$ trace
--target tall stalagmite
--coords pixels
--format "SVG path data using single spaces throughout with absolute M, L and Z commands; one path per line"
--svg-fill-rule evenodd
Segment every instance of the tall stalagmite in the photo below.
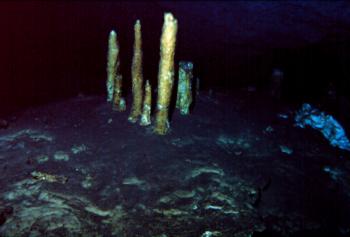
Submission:
M 116 69 L 117 59 L 119 51 L 117 47 L 116 38 L 117 37 L 116 32 L 112 30 L 109 35 L 108 47 L 107 64 L 107 79 L 106 83 L 107 95 L 107 100 L 109 102 L 113 102 L 114 85 L 116 74 Z
M 189 114 L 189 110 L 192 103 L 193 98 L 192 97 L 192 84 L 193 72 L 192 74 L 193 67 L 193 63 L 188 61 L 181 61 L 179 62 L 178 83 L 178 87 L 177 96 L 176 107 L 181 111 L 179 112 L 183 115 L 187 115 Z
M 171 98 L 172 89 L 174 80 L 174 59 L 176 42 L 177 26 L 177 21 L 171 13 L 164 13 L 164 20 L 161 38 L 160 43 L 160 58 L 158 78 L 158 94 L 157 103 L 156 122 L 154 130 L 156 134 L 162 135 L 166 134 L 169 130 L 168 111 Z
M 143 109 L 140 121 L 140 125 L 143 126 L 147 126 L 151 124 L 151 113 L 152 93 L 150 84 L 148 80 L 147 79 L 145 86 L 144 100 L 143 105 Z
M 107 80 L 106 84 L 107 90 L 107 102 L 113 102 L 113 109 L 120 111 L 125 111 L 125 101 L 122 97 L 121 93 L 122 85 L 122 76 L 119 71 L 119 47 L 117 39 L 117 35 L 115 31 L 112 30 L 109 35 L 108 49 L 107 64 Z
M 137 20 L 134 26 L 134 33 L 135 37 L 134 42 L 134 53 L 132 63 L 132 69 L 131 73 L 132 77 L 132 84 L 133 102 L 131 110 L 131 113 L 128 119 L 130 121 L 134 123 L 137 121 L 140 116 L 142 112 L 143 85 L 142 64 L 142 46 L 141 27 L 140 20 Z
M 113 75 L 114 82 L 113 83 L 114 88 L 113 93 L 113 109 L 119 111 L 125 111 L 126 107 L 125 100 L 122 96 L 122 74 L 121 76 L 120 71 L 119 64 L 120 66 L 119 53 L 120 51 L 116 33 L 114 32 L 114 38 L 112 42 L 110 42 L 110 46 L 112 46 L 113 52 L 112 54 L 114 59 L 113 62 Z

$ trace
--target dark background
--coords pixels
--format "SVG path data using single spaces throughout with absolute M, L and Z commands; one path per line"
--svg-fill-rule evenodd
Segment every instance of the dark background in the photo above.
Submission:
M 203 89 L 208 89 L 232 91 L 237 88 L 253 85 L 260 90 L 267 88 L 271 77 L 272 68 L 279 67 L 285 71 L 285 82 L 283 86 L 283 98 L 290 101 L 310 101 L 321 102 L 327 100 L 328 85 L 332 81 L 337 91 L 338 106 L 345 108 L 348 102 L 350 71 L 350 4 L 346 1 L 310 1 L 253 1 L 192 2 L 176 1 L 149 2 L 79 1 L 68 2 L 60 1 L 16 1 L 10 2 L 0 1 L 0 99 L 1 113 L 17 108 L 75 96 L 80 93 L 89 94 L 105 94 L 107 42 L 109 31 L 114 29 L 118 32 L 121 54 L 121 64 L 126 92 L 130 91 L 130 70 L 132 55 L 133 33 L 133 23 L 140 18 L 142 24 L 144 59 L 144 77 L 156 85 L 159 57 L 159 42 L 164 12 L 171 11 L 178 20 L 179 26 L 176 53 L 176 60 L 192 60 L 195 66 L 195 76 L 201 79 Z

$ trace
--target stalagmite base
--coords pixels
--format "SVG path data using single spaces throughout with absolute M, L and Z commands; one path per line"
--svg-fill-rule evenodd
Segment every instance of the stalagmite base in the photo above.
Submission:
M 192 80 L 193 76 L 192 72 L 193 68 L 193 64 L 194 63 L 190 62 L 181 61 L 179 64 L 178 83 L 178 87 L 177 96 L 176 107 L 181 111 L 179 112 L 183 115 L 188 115 L 189 113 L 189 109 L 193 99 L 192 98 Z
M 131 113 L 128 119 L 131 122 L 135 123 L 138 119 L 141 114 L 142 106 L 143 91 L 142 86 L 143 86 L 142 63 L 142 46 L 141 29 L 141 25 L 139 20 L 137 20 L 134 27 L 134 32 L 135 36 L 134 43 L 134 54 L 132 64 L 132 73 L 131 71 L 132 79 L 132 84 L 133 102 L 131 110 Z
M 161 38 L 160 49 L 160 58 L 158 78 L 158 92 L 157 105 L 156 122 L 154 132 L 160 135 L 164 135 L 168 132 L 169 126 L 168 116 L 168 112 L 171 96 L 174 78 L 174 58 L 176 41 L 177 27 L 177 21 L 171 13 L 164 13 L 164 21 Z
M 121 92 L 122 84 L 122 76 L 120 75 L 118 75 L 115 79 L 114 93 L 113 104 L 113 110 L 120 111 L 125 111 L 126 109 L 126 105 L 125 100 L 122 96 L 122 90 Z
M 142 126 L 147 126 L 151 124 L 151 109 L 152 97 L 151 92 L 152 94 L 151 87 L 148 80 L 147 79 L 145 86 L 144 100 L 143 105 L 143 109 L 141 117 L 140 124 Z

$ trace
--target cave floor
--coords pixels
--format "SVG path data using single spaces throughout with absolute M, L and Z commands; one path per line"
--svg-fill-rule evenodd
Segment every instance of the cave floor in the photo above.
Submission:
M 197 97 L 191 116 L 182 116 L 176 111 L 172 114 L 171 131 L 167 136 L 158 136 L 152 133 L 152 127 L 144 127 L 128 122 L 128 112 L 114 112 L 102 96 L 82 96 L 33 108 L 29 108 L 17 114 L 8 128 L 0 132 L 0 236 L 144 236 L 175 237 L 204 236 L 346 236 L 350 234 L 350 165 L 349 154 L 330 147 L 321 134 L 311 129 L 301 129 L 293 126 L 293 109 L 278 105 L 269 99 L 246 93 L 210 95 L 204 92 Z

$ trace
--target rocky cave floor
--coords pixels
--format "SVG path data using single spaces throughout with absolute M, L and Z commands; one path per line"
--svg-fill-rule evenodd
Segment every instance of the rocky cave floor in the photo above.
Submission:
M 150 236 L 154 237 L 267 236 L 350 236 L 350 155 L 331 147 L 318 131 L 293 127 L 293 110 L 256 95 L 238 94 L 234 95 L 220 94 L 213 95 L 203 92 L 197 98 L 192 114 L 183 117 L 176 111 L 172 114 L 171 133 L 165 136 L 154 135 L 151 127 L 144 127 L 127 122 L 128 111 L 122 113 L 113 111 L 102 96 L 84 96 L 27 109 L 13 116 L 9 128 L 0 130 L 0 236 L 6 237 L 23 236 Z

